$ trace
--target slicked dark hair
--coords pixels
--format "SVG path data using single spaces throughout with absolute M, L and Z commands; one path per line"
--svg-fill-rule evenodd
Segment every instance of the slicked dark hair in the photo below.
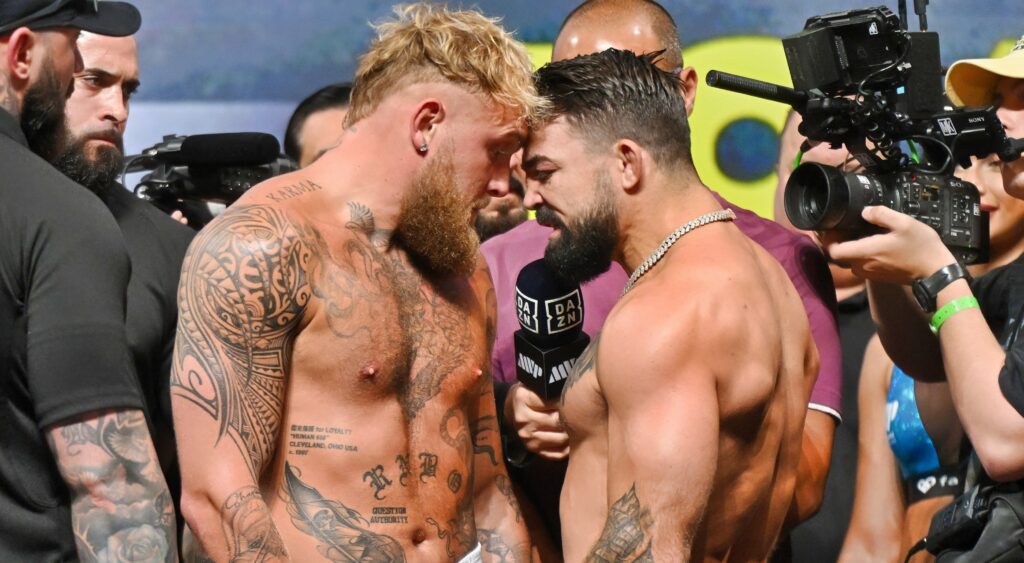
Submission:
M 536 72 L 535 77 L 538 92 L 551 105 L 541 118 L 541 122 L 549 122 L 564 116 L 569 124 L 594 145 L 609 146 L 619 139 L 629 139 L 641 145 L 661 166 L 692 165 L 689 125 L 678 76 L 660 69 L 654 64 L 662 52 L 639 55 L 624 50 L 608 49 L 601 52 L 547 64 Z
M 309 116 L 320 111 L 337 108 L 342 109 L 348 107 L 352 88 L 352 83 L 342 83 L 332 84 L 318 90 L 300 102 L 290 118 L 286 130 L 284 142 L 284 150 L 287 155 L 297 162 L 300 160 L 302 147 L 299 142 L 299 137 L 302 128 Z

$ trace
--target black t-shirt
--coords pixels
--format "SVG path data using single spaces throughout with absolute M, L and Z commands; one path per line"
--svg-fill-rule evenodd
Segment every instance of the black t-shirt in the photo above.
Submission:
M 0 109 L 0 334 L 0 561 L 77 561 L 67 492 L 45 438 L 46 428 L 79 415 L 108 408 L 143 408 L 143 404 L 127 345 L 124 321 L 126 287 L 130 273 L 130 263 L 120 231 L 98 197 L 75 184 L 30 151 L 15 119 Z
M 120 226 L 131 261 L 131 276 L 128 284 L 126 321 L 128 342 L 145 399 L 151 436 L 170 491 L 177 504 L 180 493 L 180 484 L 170 406 L 169 381 L 177 319 L 176 293 L 184 256 L 196 231 L 172 219 L 152 205 L 136 197 L 117 183 L 100 196 Z
M 1006 359 L 999 376 L 1000 387 L 1007 401 L 1024 416 L 1024 344 L 1018 337 L 1022 325 L 1021 320 L 1024 313 L 1024 255 L 1011 263 L 990 272 L 971 283 L 971 288 L 980 303 L 981 309 L 991 329 L 1006 353 Z

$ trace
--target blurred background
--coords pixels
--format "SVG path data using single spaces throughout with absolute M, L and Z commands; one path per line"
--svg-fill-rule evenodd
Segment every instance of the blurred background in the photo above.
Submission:
M 134 100 L 125 142 L 128 155 L 159 142 L 163 135 L 247 131 L 268 132 L 282 138 L 288 118 L 298 101 L 324 85 L 351 79 L 359 57 L 373 36 L 369 24 L 389 17 L 393 0 L 291 0 L 284 2 L 241 0 L 137 0 L 144 24 L 138 36 L 142 86 Z M 787 85 L 791 85 L 779 38 L 800 31 L 808 17 L 841 10 L 886 5 L 896 13 L 896 1 L 815 0 L 661 0 L 680 28 L 685 65 L 694 66 L 701 78 L 692 124 L 694 160 L 704 182 L 733 202 L 771 218 L 778 136 L 787 110 L 786 106 L 712 89 L 702 83 L 707 70 L 715 69 Z M 1024 31 L 1024 2 L 1020 0 L 937 0 L 929 5 L 929 29 L 940 33 L 944 65 L 960 58 L 1005 55 Z M 579 2 L 575 0 L 478 0 L 474 2 L 449 1 L 450 6 L 472 7 L 503 20 L 504 26 L 528 44 L 536 66 L 548 61 L 550 44 L 563 20 Z M 911 16 L 911 29 L 917 30 L 917 19 Z

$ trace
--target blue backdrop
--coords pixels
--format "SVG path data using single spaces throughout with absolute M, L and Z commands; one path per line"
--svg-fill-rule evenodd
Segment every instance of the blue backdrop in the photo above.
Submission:
M 280 137 L 295 102 L 323 85 L 349 79 L 372 34 L 368 23 L 388 17 L 393 2 L 378 0 L 292 0 L 285 2 L 242 0 L 137 0 L 144 22 L 138 37 L 143 84 L 133 106 L 126 144 L 130 153 L 157 142 L 163 134 L 251 130 L 270 132 Z M 807 17 L 832 11 L 884 4 L 896 11 L 896 1 L 816 0 L 667 0 L 662 2 L 678 23 L 686 58 L 702 76 L 712 67 L 779 82 L 789 82 L 778 38 L 799 31 Z M 695 159 L 704 180 L 739 203 L 767 215 L 773 181 L 770 169 L 785 108 L 702 88 L 693 120 Z M 941 33 L 944 63 L 1006 49 L 1024 30 L 1024 2 L 1020 0 L 936 0 L 929 9 L 930 28 Z M 503 18 L 504 25 L 524 41 L 534 44 L 535 63 L 542 63 L 564 17 L 579 3 L 574 0 L 479 0 L 475 2 L 449 2 Z

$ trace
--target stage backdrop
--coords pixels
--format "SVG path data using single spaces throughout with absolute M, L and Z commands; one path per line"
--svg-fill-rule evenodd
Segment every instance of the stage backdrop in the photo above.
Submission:
M 292 108 L 307 94 L 329 83 L 349 80 L 372 34 L 370 23 L 388 17 L 393 2 L 378 0 L 292 0 L 288 2 L 241 0 L 142 0 L 135 2 L 143 14 L 144 24 L 138 36 L 143 85 L 133 105 L 125 147 L 131 154 L 155 143 L 164 135 L 238 131 L 265 131 L 281 137 Z M 778 37 L 799 31 L 808 17 L 834 11 L 886 4 L 895 12 L 896 0 L 853 1 L 849 0 L 667 0 L 662 3 L 679 24 L 685 63 L 695 67 L 702 78 L 692 122 L 694 159 L 703 181 L 736 203 L 771 218 L 777 138 L 787 107 L 710 88 L 702 83 L 707 70 L 716 69 L 788 85 L 788 72 Z M 942 0 L 929 5 L 929 29 L 940 32 L 944 65 L 961 58 L 1006 53 L 1024 30 L 1024 3 L 1020 0 Z M 572 0 L 479 0 L 475 2 L 450 1 L 503 19 L 504 25 L 529 45 L 535 63 L 540 66 L 550 57 L 550 44 L 565 16 L 579 3 Z

